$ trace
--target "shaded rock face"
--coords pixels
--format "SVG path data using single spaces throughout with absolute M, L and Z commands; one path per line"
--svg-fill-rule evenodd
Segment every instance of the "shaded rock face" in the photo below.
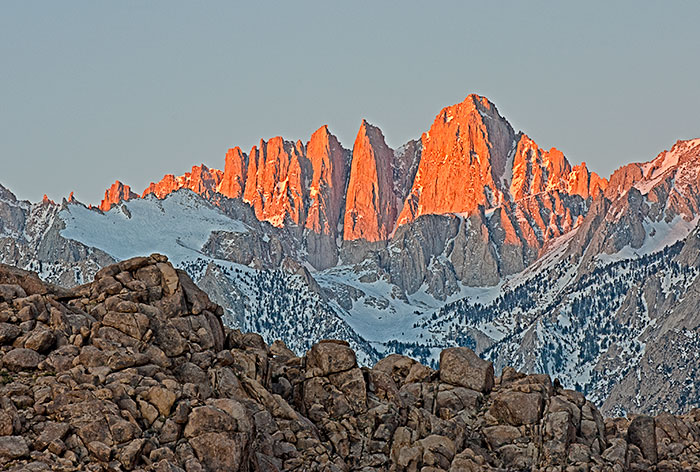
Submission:
M 445 251 L 447 242 L 457 234 L 460 223 L 458 218 L 449 216 L 425 215 L 416 220 L 413 224 L 398 228 L 387 249 L 391 255 L 388 269 L 392 282 L 410 294 L 416 292 L 426 281 L 429 285 L 434 277 L 438 277 L 445 282 L 448 278 L 442 274 L 436 274 L 437 270 L 435 259 Z M 443 297 L 451 294 L 456 287 L 448 286 L 441 292 Z M 445 270 L 452 271 L 452 267 L 446 267 Z
M 393 229 L 397 214 L 397 204 L 393 181 L 394 153 L 386 144 L 380 129 L 363 120 L 353 148 L 352 161 L 347 191 L 344 224 L 344 239 L 349 241 L 362 239 L 371 242 L 387 240 Z
M 310 161 L 313 173 L 309 190 L 308 211 L 304 227 L 308 230 L 305 234 L 306 245 L 308 249 L 310 263 L 318 269 L 334 266 L 338 260 L 336 240 L 338 233 L 338 225 L 342 223 L 341 216 L 345 208 L 345 191 L 349 170 L 348 152 L 342 147 L 336 137 L 330 133 L 327 126 L 323 126 L 312 135 L 306 147 L 307 157 Z
M 117 180 L 110 188 L 105 191 L 105 195 L 98 208 L 103 211 L 108 211 L 113 205 L 118 203 L 123 200 L 127 201 L 131 199 L 138 198 L 138 195 L 131 191 L 130 187 Z
M 4 282 L 0 307 L 0 414 L 0 466 L 5 470 L 152 470 L 159 471 L 352 470 L 421 471 L 544 470 L 692 470 L 699 467 L 700 413 L 604 420 L 594 405 L 577 392 L 562 389 L 546 375 L 526 375 L 506 366 L 501 377 L 493 377 L 493 365 L 466 348 L 449 348 L 442 353 L 438 372 L 396 353 L 378 362 L 373 368 L 358 367 L 355 354 L 345 341 L 328 340 L 316 344 L 300 358 L 278 341 L 268 347 L 259 335 L 225 329 L 220 320 L 221 309 L 182 272 L 173 268 L 164 257 L 156 254 L 120 262 L 99 271 L 94 282 L 67 291 L 41 282 L 34 274 L 0 265 L 0 280 Z M 41 333 L 50 333 L 50 342 L 35 343 Z
M 101 267 L 115 262 L 113 258 L 99 249 L 89 247 L 77 241 L 64 238 L 60 233 L 65 227 L 65 222 L 57 215 L 69 205 L 65 198 L 60 205 L 48 199 L 32 204 L 26 201 L 20 201 L 8 190 L 0 187 L 0 252 L 0 262 L 14 266 L 41 270 L 51 266 L 50 275 L 46 274 L 52 282 L 67 286 L 84 283 L 83 276 L 90 277 Z
M 0 185 L 0 235 L 19 236 L 25 227 L 26 221 L 25 209 L 21 203 L 11 191 Z

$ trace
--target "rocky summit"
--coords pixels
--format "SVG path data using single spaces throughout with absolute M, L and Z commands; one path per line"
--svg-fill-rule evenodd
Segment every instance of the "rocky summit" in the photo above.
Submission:
M 662 415 L 604 419 L 594 404 L 545 375 L 525 375 L 508 366 L 495 378 L 493 365 L 464 346 L 442 350 L 438 371 L 395 353 L 368 367 L 359 367 L 355 353 L 345 341 L 321 340 L 299 358 L 279 340 L 268 346 L 259 335 L 226 328 L 221 321 L 222 310 L 181 270 L 175 269 L 162 254 L 127 259 L 99 270 L 91 283 L 67 289 L 43 282 L 36 274 L 4 265 L 0 266 L 0 469 L 13 471 L 70 470 L 109 471 L 206 471 L 359 470 L 414 471 L 549 470 L 556 471 L 700 470 L 700 410 L 693 410 L 683 416 Z

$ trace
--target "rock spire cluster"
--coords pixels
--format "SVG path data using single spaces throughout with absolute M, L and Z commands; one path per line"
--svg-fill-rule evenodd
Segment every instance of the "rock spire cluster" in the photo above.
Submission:
M 197 166 L 182 176 L 167 175 L 159 182 L 149 184 L 140 197 L 152 194 L 161 199 L 178 189 L 187 188 L 213 201 L 221 196 L 244 201 L 253 207 L 257 218 L 278 227 L 291 226 L 303 229 L 315 268 L 327 268 L 338 260 L 336 241 L 365 241 L 371 243 L 389 240 L 399 227 L 423 215 L 462 214 L 473 215 L 479 211 L 517 204 L 537 196 L 561 200 L 568 196 L 593 197 L 606 190 L 607 181 L 588 170 L 584 164 L 572 167 L 561 151 L 554 148 L 548 151 L 541 149 L 524 133 L 516 133 L 487 98 L 470 94 L 463 102 L 443 109 L 421 138 L 394 149 L 388 146 L 380 129 L 363 120 L 352 149 L 347 151 L 325 125 L 319 128 L 306 143 L 289 141 L 279 136 L 261 141 L 246 154 L 238 146 L 227 151 L 224 171 Z M 120 201 L 139 197 L 118 181 L 107 191 L 99 209 L 106 211 Z M 536 216 L 531 219 L 536 226 L 535 232 L 547 234 L 551 221 L 539 222 Z M 548 213 L 536 200 L 527 204 L 527 213 Z M 567 224 L 556 221 L 554 234 L 564 232 Z

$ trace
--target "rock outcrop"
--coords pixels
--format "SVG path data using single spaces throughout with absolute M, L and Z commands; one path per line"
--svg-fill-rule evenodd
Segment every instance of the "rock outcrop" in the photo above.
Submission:
M 363 120 L 353 148 L 351 168 L 347 191 L 344 221 L 344 239 L 348 241 L 361 240 L 372 242 L 387 240 L 393 230 L 397 214 L 397 199 L 394 191 L 393 172 L 394 152 L 387 145 L 380 129 Z
M 248 157 L 237 145 L 235 148 L 229 149 L 226 154 L 224 172 L 221 181 L 218 186 L 217 191 L 226 197 L 234 199 L 242 198 L 245 187 L 247 173 Z
M 67 290 L 43 283 L 35 274 L 0 265 L 0 466 L 3 470 L 180 471 L 384 470 L 388 471 L 575 470 L 694 470 L 700 466 L 700 412 L 696 409 L 686 416 L 659 415 L 605 420 L 594 406 L 578 392 L 563 389 L 546 375 L 526 375 L 506 367 L 500 377 L 494 377 L 492 364 L 479 358 L 468 347 L 443 350 L 439 371 L 394 353 L 371 368 L 359 366 L 354 353 L 344 341 L 322 341 L 299 358 L 279 341 L 267 346 L 259 335 L 224 328 L 219 317 L 223 311 L 182 272 L 173 268 L 161 254 L 125 260 L 100 270 L 92 283 Z
M 309 255 L 309 261 L 315 268 L 322 269 L 334 266 L 338 260 L 336 240 L 340 223 L 342 223 L 341 216 L 345 208 L 345 191 L 349 170 L 349 163 L 348 154 L 334 135 L 330 133 L 327 126 L 323 126 L 312 135 L 306 147 L 306 155 L 311 164 L 312 174 L 308 200 L 308 212 L 304 226 L 308 230 L 305 235 L 306 244 Z
M 423 214 L 469 213 L 481 206 L 492 207 L 505 200 L 503 185 L 499 180 L 505 173 L 516 135 L 511 126 L 498 112 L 495 106 L 484 97 L 470 94 L 464 102 L 445 108 L 439 113 L 429 131 L 422 136 L 422 156 L 412 188 L 399 217 L 398 224 L 404 224 Z
M 130 186 L 124 184 L 117 179 L 113 185 L 105 191 L 105 195 L 98 208 L 103 211 L 109 211 L 110 208 L 121 201 L 126 201 L 139 197 L 136 193 L 132 192 Z
M 223 177 L 223 173 L 219 170 L 209 168 L 203 164 L 199 166 L 193 166 L 190 173 L 188 172 L 181 176 L 175 176 L 172 174 L 165 175 L 162 180 L 156 183 L 151 182 L 142 195 L 143 198 L 150 194 L 154 194 L 158 198 L 162 199 L 169 194 L 182 188 L 187 188 L 207 198 L 211 198 L 217 191 Z
M 244 201 L 250 204 L 254 209 L 258 219 L 270 222 L 273 226 L 282 227 L 287 222 L 299 226 L 303 224 L 306 214 L 306 195 L 308 191 L 308 183 L 311 173 L 311 166 L 305 155 L 304 145 L 299 141 L 295 143 L 287 141 L 280 137 L 275 137 L 266 142 L 262 139 L 258 146 L 253 147 L 249 155 L 246 184 L 243 196 Z

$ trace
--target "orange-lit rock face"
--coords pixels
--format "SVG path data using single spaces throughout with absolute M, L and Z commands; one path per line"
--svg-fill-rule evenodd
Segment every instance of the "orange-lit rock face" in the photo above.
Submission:
M 277 137 L 259 143 L 247 156 L 238 146 L 227 151 L 224 172 L 201 165 L 181 176 L 166 175 L 143 192 L 161 198 L 181 188 L 188 188 L 215 203 L 219 201 L 217 195 L 242 199 L 253 207 L 257 217 L 279 227 L 289 224 L 301 227 L 309 259 L 316 268 L 329 267 L 337 262 L 337 235 L 346 240 L 380 241 L 389 239 L 398 226 L 414 221 L 419 215 L 460 213 L 471 215 L 483 208 L 503 222 L 503 242 L 510 245 L 516 236 L 532 247 L 555 235 L 568 231 L 578 221 L 580 198 L 596 197 L 599 193 L 619 194 L 643 178 L 641 165 L 633 164 L 615 173 L 610 184 L 587 169 L 585 163 L 572 167 L 561 151 L 553 148 L 546 152 L 525 134 L 516 134 L 494 105 L 483 97 L 471 94 L 463 102 L 443 109 L 420 140 L 410 141 L 394 151 L 388 147 L 380 130 L 364 121 L 354 143 L 352 158 L 325 126 L 314 132 L 306 146 Z M 119 200 L 137 198 L 128 187 L 115 184 L 106 193 L 100 208 L 107 209 Z M 502 211 L 494 212 L 495 207 L 513 204 Z
M 434 214 L 472 212 L 480 205 L 491 207 L 504 200 L 503 184 L 497 181 L 504 174 L 507 163 L 507 158 L 513 144 L 514 132 L 506 120 L 499 115 L 496 107 L 483 97 L 470 95 L 464 102 L 444 109 L 439 113 L 429 131 L 422 136 L 422 155 L 414 183 L 399 218 L 399 225 L 408 222 L 423 214 Z
M 353 147 L 352 161 L 346 199 L 346 209 L 344 219 L 344 240 L 363 239 L 369 241 L 387 240 L 392 231 L 396 220 L 397 208 L 393 185 L 393 165 L 394 153 L 386 144 L 383 135 L 380 130 L 363 120 Z
M 608 179 L 601 177 L 595 172 L 591 172 L 589 176 L 589 195 L 595 198 L 606 191 L 608 184 Z
M 189 172 L 177 177 L 172 174 L 167 174 L 159 182 L 150 184 L 143 192 L 142 198 L 151 193 L 161 199 L 173 192 L 182 188 L 187 188 L 203 196 L 208 197 L 213 195 L 222 179 L 223 174 L 220 170 L 214 169 L 210 169 L 203 164 L 199 166 L 193 166 L 191 172 Z
M 571 195 L 578 195 L 584 198 L 595 196 L 607 186 L 607 180 L 601 178 L 596 174 L 588 171 L 585 162 L 572 168 L 570 164 L 561 151 L 555 148 L 545 151 L 537 146 L 528 136 L 523 134 L 519 140 L 513 160 L 512 178 L 510 188 L 510 193 L 513 200 L 517 201 L 528 196 L 547 191 L 558 190 Z
M 305 154 L 302 142 L 293 143 L 289 141 L 285 141 L 280 137 L 275 137 L 266 142 L 261 140 L 259 146 L 252 149 L 250 153 L 243 199 L 252 205 L 258 219 L 267 221 L 278 227 L 284 226 L 286 219 L 297 225 L 302 225 L 305 217 L 305 192 L 311 172 L 311 166 Z
M 130 187 L 117 180 L 110 188 L 105 191 L 105 196 L 98 208 L 103 211 L 109 211 L 112 205 L 116 204 L 123 200 L 127 201 L 131 199 L 138 198 L 138 195 L 131 191 Z
M 637 163 L 632 163 L 621 167 L 612 173 L 609 183 L 605 191 L 605 196 L 610 199 L 614 199 L 621 195 L 630 189 L 634 184 L 643 179 L 643 173 L 641 165 Z
M 568 184 L 567 180 L 571 171 L 571 167 L 562 152 L 553 147 L 550 151 L 541 150 L 528 136 L 523 134 L 519 140 L 513 160 L 512 177 L 510 188 L 510 193 L 513 200 L 517 201 L 528 195 L 536 194 L 544 191 L 564 188 Z M 586 193 L 588 176 L 586 171 L 585 181 Z
M 189 179 L 187 172 L 185 175 L 187 182 L 185 186 L 190 189 L 199 194 L 209 196 L 216 192 L 216 190 L 223 177 L 223 172 L 216 169 L 210 169 L 203 165 L 199 166 L 194 166 L 189 174 Z
M 569 193 L 579 195 L 586 199 L 589 195 L 590 175 L 584 162 L 579 165 L 573 167 L 568 179 L 568 187 Z
M 147 188 L 143 191 L 142 198 L 149 194 L 154 194 L 157 198 L 162 199 L 169 194 L 178 189 L 182 186 L 178 183 L 178 179 L 172 174 L 166 174 L 159 182 L 155 183 L 151 182 Z
M 608 183 L 606 179 L 600 177 L 594 172 L 589 172 L 586 167 L 586 163 L 584 162 L 577 166 L 574 166 L 568 179 L 568 193 L 575 195 L 579 195 L 584 198 L 595 197 L 606 189 Z
M 348 162 L 345 151 L 340 144 L 336 137 L 329 132 L 327 126 L 323 126 L 313 134 L 307 145 L 306 154 L 312 169 L 312 176 L 309 194 L 308 214 L 306 220 L 305 227 L 317 233 L 335 237 L 345 195 L 345 187 L 348 171 Z
M 242 198 L 245 187 L 248 160 L 246 154 L 242 152 L 239 146 L 228 150 L 225 159 L 225 166 L 223 176 L 218 188 L 219 193 L 230 198 Z
M 473 213 L 478 207 L 493 208 L 509 201 L 516 202 L 543 192 L 559 192 L 584 198 L 595 196 L 607 187 L 607 181 L 588 171 L 585 164 L 572 168 L 562 152 L 554 148 L 544 151 L 525 134 L 515 135 L 511 127 L 487 99 L 471 94 L 464 102 L 444 109 L 438 115 L 429 132 L 422 136 L 423 149 L 419 167 L 410 193 L 404 203 L 397 225 L 406 224 L 422 214 Z M 562 227 L 570 227 L 571 214 L 567 216 L 563 206 L 555 224 L 545 221 L 535 224 L 543 234 L 560 232 Z M 558 218 L 564 218 L 563 224 Z

